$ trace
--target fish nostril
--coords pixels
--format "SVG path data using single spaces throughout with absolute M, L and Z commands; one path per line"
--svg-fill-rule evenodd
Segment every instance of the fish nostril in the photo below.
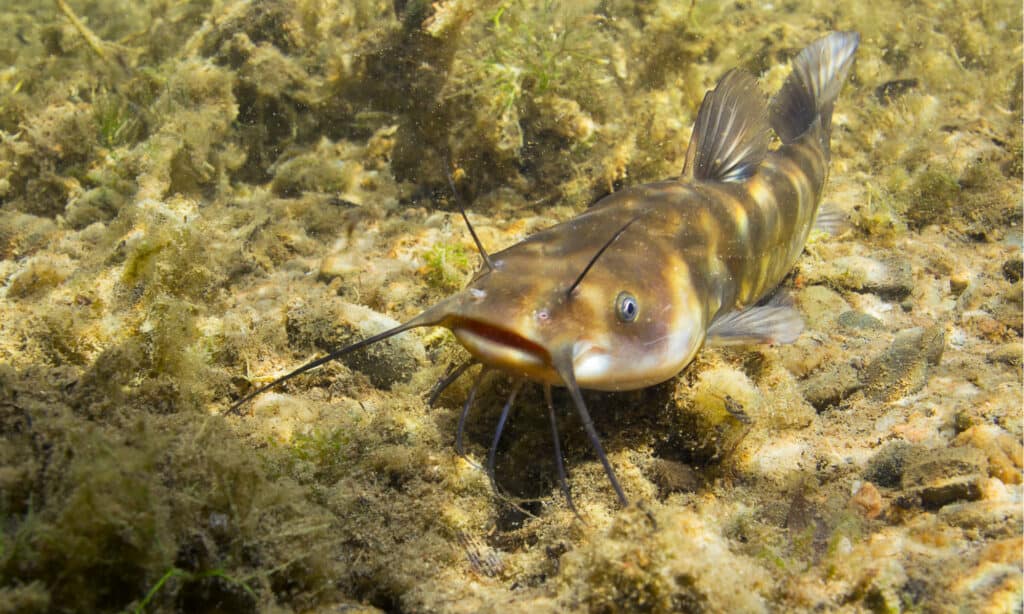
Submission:
M 547 309 L 536 310 L 534 315 L 537 320 L 541 322 L 546 322 L 550 319 L 550 315 Z
M 487 295 L 486 291 L 478 288 L 471 288 L 469 291 L 470 295 L 474 300 L 478 302 L 483 300 Z

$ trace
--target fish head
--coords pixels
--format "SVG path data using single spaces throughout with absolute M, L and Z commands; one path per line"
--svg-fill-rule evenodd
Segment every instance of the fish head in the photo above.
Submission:
M 644 245 L 640 232 L 617 239 L 595 260 L 595 254 L 607 242 L 610 232 L 592 232 L 589 239 L 569 224 L 547 230 L 491 257 L 492 268 L 480 271 L 465 289 L 448 306 L 444 323 L 475 358 L 490 366 L 544 383 L 565 384 L 568 374 L 580 387 L 601 390 L 628 390 L 652 385 L 671 378 L 691 360 L 703 341 L 704 319 L 699 303 L 687 296 L 686 279 L 673 275 L 672 260 L 666 262 L 656 246 Z

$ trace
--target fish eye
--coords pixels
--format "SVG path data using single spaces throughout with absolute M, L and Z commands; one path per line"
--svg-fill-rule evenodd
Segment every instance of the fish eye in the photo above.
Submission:
M 636 297 L 626 291 L 621 291 L 616 298 L 616 313 L 619 320 L 625 323 L 633 322 L 637 318 L 639 311 L 639 306 Z

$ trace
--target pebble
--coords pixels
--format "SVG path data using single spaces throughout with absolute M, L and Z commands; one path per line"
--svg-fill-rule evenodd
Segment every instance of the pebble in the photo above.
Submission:
M 29 260 L 27 264 L 18 273 L 11 277 L 6 289 L 6 297 L 20 299 L 38 297 L 59 285 L 72 274 L 74 269 L 70 259 L 65 255 L 42 254 Z
M 811 285 L 802 289 L 797 296 L 800 311 L 805 319 L 808 330 L 828 330 L 832 325 L 837 313 L 843 313 L 850 310 L 850 305 L 838 292 L 824 285 Z
M 302 301 L 295 301 L 289 305 L 286 317 L 286 328 L 290 344 L 297 346 L 312 345 L 325 352 L 353 343 L 397 326 L 400 322 L 366 307 L 344 302 L 338 299 L 329 299 L 314 306 Z M 408 381 L 426 359 L 425 349 L 415 334 L 404 333 L 339 358 L 340 362 L 367 375 L 375 387 L 386 389 L 397 383 Z
M 896 503 L 902 507 L 920 506 L 926 509 L 937 509 L 958 501 L 973 501 L 981 498 L 983 480 L 987 477 L 988 461 L 980 450 L 970 447 L 956 447 L 952 448 L 916 449 L 908 458 L 901 482 L 902 492 Z
M 960 349 L 966 347 L 968 343 L 969 337 L 966 331 L 962 328 L 954 326 L 949 333 L 948 340 L 949 345 L 955 348 Z
M 987 341 L 999 341 L 1005 339 L 1006 333 L 1006 327 L 986 311 L 978 310 L 972 310 L 963 313 L 961 317 L 961 324 L 969 331 L 971 335 Z
M 773 481 L 780 484 L 797 472 L 803 470 L 806 459 L 811 452 L 811 448 L 807 443 L 792 435 L 774 436 L 757 448 L 756 453 L 748 455 L 743 459 L 745 463 L 741 470 L 764 479 Z
M 1002 272 L 1005 279 L 1011 282 L 1017 282 L 1022 280 L 1022 271 L 1024 271 L 1024 261 L 1020 258 L 1012 258 L 1005 261 L 1002 266 Z
M 822 272 L 823 279 L 832 286 L 859 292 L 872 293 L 887 299 L 901 299 L 909 295 L 913 288 L 913 276 L 911 267 L 908 261 L 896 255 L 891 255 L 875 258 L 854 255 L 837 258 Z
M 1007 343 L 996 347 L 986 354 L 986 361 L 990 363 L 1000 363 L 1019 367 L 1022 363 L 1022 353 L 1024 353 L 1020 341 L 1013 343 Z
M 994 319 L 1004 326 L 1013 330 L 1019 335 L 1024 331 L 1024 305 L 1022 305 L 1022 297 L 1024 297 L 1024 288 L 1019 280 L 987 303 L 987 308 L 992 314 Z
M 937 611 L 975 612 L 987 614 L 1021 612 L 1021 596 L 1024 590 L 1021 571 L 1020 541 L 1018 537 L 1002 539 L 979 548 L 976 557 L 972 549 L 963 549 L 959 562 L 963 567 L 951 569 L 948 594 L 943 596 L 952 607 L 933 608 Z
M 882 447 L 868 462 L 863 475 L 865 479 L 878 485 L 889 488 L 894 488 L 900 485 L 907 460 L 914 448 L 911 444 L 897 440 L 889 443 Z
M 828 367 L 822 372 L 810 377 L 802 383 L 802 390 L 804 398 L 819 412 L 837 404 L 857 390 L 862 386 L 858 372 L 851 364 L 845 363 Z
M 926 385 L 932 367 L 938 364 L 944 351 L 945 341 L 944 329 L 938 325 L 927 328 L 913 328 L 903 330 L 897 333 L 889 349 L 873 360 L 864 370 L 862 378 L 867 396 L 876 400 L 893 401 L 918 391 Z
M 20 260 L 33 253 L 47 246 L 57 229 L 56 223 L 51 219 L 3 209 L 0 213 L 0 259 L 7 260 Z M 5 180 L 0 179 L 0 184 Z
M 654 458 L 648 470 L 649 476 L 658 488 L 660 496 L 665 497 L 673 493 L 695 492 L 700 486 L 702 481 L 697 471 L 689 465 L 677 461 L 660 458 Z
M 949 281 L 949 288 L 951 293 L 955 296 L 959 296 L 966 290 L 970 283 L 970 279 L 969 276 L 962 274 L 955 274 L 950 276 Z
M 841 313 L 836 321 L 841 325 L 848 328 L 864 330 L 884 330 L 885 326 L 883 322 L 877 318 L 869 314 L 852 310 Z
M 864 482 L 851 498 L 850 503 L 866 518 L 870 520 L 879 516 L 883 508 L 883 500 L 881 495 L 877 488 L 870 482 Z
M 950 504 L 942 508 L 938 514 L 940 520 L 962 529 L 977 531 L 985 538 L 1019 537 L 1018 529 L 1024 522 L 1024 509 L 1018 501 L 997 501 L 981 500 L 977 501 Z
M 971 446 L 983 452 L 987 458 L 990 474 L 1006 484 L 1022 484 L 1022 468 L 1024 468 L 1024 445 L 1015 437 L 998 426 L 990 424 L 979 424 L 968 428 L 956 437 L 954 444 Z
M 697 381 L 691 384 L 680 378 L 674 395 L 679 408 L 678 418 L 671 428 L 672 436 L 678 440 L 680 446 L 689 450 L 692 457 L 701 462 L 719 461 L 730 454 L 749 431 L 749 423 L 735 413 L 737 407 L 749 419 L 757 421 L 767 417 L 764 413 L 765 400 L 759 389 L 744 372 L 736 368 L 723 366 L 702 371 Z

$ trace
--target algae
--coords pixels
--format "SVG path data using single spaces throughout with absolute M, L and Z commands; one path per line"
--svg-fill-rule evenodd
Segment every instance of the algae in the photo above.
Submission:
M 759 611 L 918 610 L 1013 611 L 1021 604 L 1021 284 L 1021 7 L 1014 2 L 754 3 L 512 0 L 424 2 L 314 0 L 147 2 L 61 0 L 13 5 L 0 13 L 0 508 L 0 611 Z M 451 208 L 466 206 L 487 249 L 498 251 L 620 187 L 679 175 L 700 98 L 727 69 L 753 70 L 769 92 L 780 86 L 792 54 L 829 29 L 860 30 L 863 45 L 834 117 L 829 201 L 851 217 L 849 232 L 813 240 L 788 281 L 809 324 L 799 342 L 787 347 L 708 350 L 671 382 L 638 392 L 585 394 L 598 430 L 633 506 L 620 510 L 564 390 L 554 400 L 577 518 L 560 495 L 543 394 L 525 387 L 497 449 L 496 492 L 482 469 L 510 383 L 504 374 L 485 375 L 468 418 L 462 457 L 451 446 L 472 376 L 464 376 L 427 408 L 426 391 L 466 354 L 447 332 L 414 333 L 299 378 L 255 401 L 240 418 L 220 415 L 233 400 L 323 351 L 410 317 L 462 284 L 478 261 Z
M 467 251 L 463 246 L 456 244 L 441 243 L 431 248 L 424 256 L 427 283 L 444 290 L 453 291 L 461 288 L 469 270 L 469 256 Z

